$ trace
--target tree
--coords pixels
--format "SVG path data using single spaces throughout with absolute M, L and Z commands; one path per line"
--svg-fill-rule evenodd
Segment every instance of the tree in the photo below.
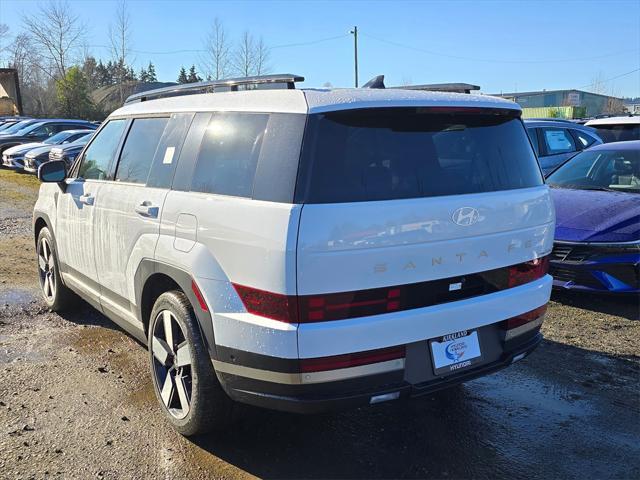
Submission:
M 2 59 L 6 50 L 10 49 L 4 41 L 9 39 L 9 32 L 10 30 L 8 25 L 0 22 L 0 65 L 3 65 Z
M 202 81 L 202 80 L 198 75 L 195 68 L 195 65 L 192 65 L 190 68 L 187 79 L 187 83 L 194 83 Z
M 81 45 L 83 29 L 67 2 L 59 0 L 52 0 L 48 3 L 40 6 L 37 13 L 30 15 L 25 15 L 22 20 L 24 28 L 28 34 L 32 44 L 46 63 L 33 65 L 51 76 L 58 79 L 64 78 L 69 67 L 73 62 Z M 53 65 L 53 74 L 50 73 L 49 64 Z
M 83 61 L 81 69 L 87 80 L 90 91 L 98 87 L 97 63 L 95 57 L 88 55 Z
M 150 62 L 147 68 L 148 80 L 148 82 L 157 82 L 158 80 L 156 75 L 154 63 Z
M 268 70 L 268 61 L 270 53 L 268 48 L 261 37 L 257 43 L 249 32 L 245 31 L 235 51 L 234 60 L 234 67 L 237 74 L 244 77 L 248 76 L 265 74 Z
M 180 84 L 184 84 L 189 83 L 189 82 L 186 71 L 184 67 L 181 67 L 177 81 Z
M 204 46 L 205 54 L 203 55 L 201 68 L 209 79 L 218 80 L 227 77 L 230 64 L 231 46 L 222 22 L 217 18 L 215 18 L 204 41 Z
M 262 75 L 268 73 L 269 69 L 268 63 L 270 55 L 270 52 L 268 48 L 261 37 L 258 42 L 255 48 L 254 53 L 255 75 Z
M 240 76 L 246 77 L 251 75 L 254 69 L 254 61 L 253 52 L 255 47 L 253 38 L 249 32 L 245 31 L 236 49 L 234 59 L 234 66 L 237 73 Z
M 124 83 L 136 75 L 131 75 L 131 69 L 128 64 L 130 48 L 129 46 L 130 38 L 130 19 L 125 0 L 122 0 L 118 6 L 116 13 L 115 23 L 109 26 L 109 34 L 112 50 L 112 55 L 116 66 L 114 79 L 119 88 L 120 101 L 124 103 L 125 97 L 125 87 Z
M 143 67 L 142 67 L 139 72 L 138 77 L 139 81 L 143 83 L 147 83 L 148 81 L 148 74 L 147 70 Z
M 65 77 L 56 81 L 57 98 L 60 116 L 70 118 L 92 118 L 95 112 L 95 108 L 89 95 L 89 86 L 86 77 L 78 66 L 73 66 L 68 69 Z

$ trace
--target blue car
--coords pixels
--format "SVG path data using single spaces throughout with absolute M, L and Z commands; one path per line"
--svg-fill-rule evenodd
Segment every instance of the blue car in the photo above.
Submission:
M 577 155 L 553 172 L 547 179 L 556 208 L 556 226 L 554 247 L 550 261 L 550 273 L 554 276 L 554 287 L 573 290 L 634 294 L 640 293 L 640 140 L 599 145 Z
M 578 153 L 592 146 L 604 143 L 598 135 L 595 129 L 566 120 L 531 119 L 524 122 L 542 170 L 545 176 L 564 162 Z

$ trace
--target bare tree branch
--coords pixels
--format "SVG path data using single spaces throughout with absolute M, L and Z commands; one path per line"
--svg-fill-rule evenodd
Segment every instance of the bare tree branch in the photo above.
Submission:
M 269 72 L 269 67 L 268 63 L 270 56 L 270 52 L 268 48 L 261 37 L 255 47 L 254 55 L 255 61 L 255 75 L 263 75 Z
M 68 67 L 73 63 L 83 36 L 83 31 L 77 16 L 73 14 L 69 5 L 66 1 L 52 0 L 39 8 L 36 14 L 26 15 L 22 19 L 24 28 L 30 37 L 31 43 L 43 58 L 53 65 L 53 72 L 47 72 L 51 78 L 64 78 Z
M 130 60 L 129 58 L 130 48 L 131 25 L 130 18 L 125 0 L 122 0 L 119 4 L 116 13 L 115 23 L 109 26 L 109 36 L 112 49 L 112 55 L 116 69 L 116 76 L 115 80 L 119 87 L 120 102 L 124 102 L 125 98 L 125 84 L 129 72 L 128 68 Z
M 229 73 L 231 49 L 227 34 L 221 21 L 216 17 L 204 42 L 204 48 L 206 52 L 203 56 L 200 69 L 209 77 L 215 80 L 225 78 Z

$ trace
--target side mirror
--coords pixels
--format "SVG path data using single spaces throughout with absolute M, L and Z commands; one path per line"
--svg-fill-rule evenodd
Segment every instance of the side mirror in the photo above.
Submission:
M 38 178 L 41 182 L 50 183 L 58 183 L 64 181 L 67 176 L 67 167 L 66 162 L 59 160 L 42 163 L 38 169 Z

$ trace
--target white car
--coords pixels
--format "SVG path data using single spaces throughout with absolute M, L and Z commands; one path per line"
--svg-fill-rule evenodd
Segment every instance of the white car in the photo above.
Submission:
M 604 143 L 608 143 L 621 141 L 640 140 L 640 116 L 620 116 L 616 117 L 610 117 L 590 120 L 584 125 L 594 128 Z
M 149 346 L 151 373 L 160 405 L 173 426 L 186 436 L 226 424 L 236 401 L 299 413 L 370 404 L 427 393 L 500 369 L 528 355 L 542 340 L 539 332 L 553 283 L 547 271 L 554 231 L 554 208 L 515 103 L 490 97 L 398 90 L 367 89 L 295 90 L 297 76 L 270 76 L 176 87 L 136 95 L 106 120 L 67 173 L 65 162 L 51 161 L 40 166 L 41 191 L 33 213 L 42 292 L 52 311 L 75 306 L 73 291 Z

